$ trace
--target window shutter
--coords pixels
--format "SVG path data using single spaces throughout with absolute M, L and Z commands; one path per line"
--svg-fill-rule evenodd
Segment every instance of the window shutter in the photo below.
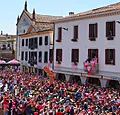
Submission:
M 56 49 L 56 61 L 58 61 L 58 49 Z
M 92 36 L 92 24 L 89 24 L 89 38 L 93 37 Z
M 77 62 L 79 62 L 79 49 L 76 50 L 77 56 Z
M 100 50 L 96 49 L 96 57 L 99 58 L 98 54 L 99 52 L 98 51 Z
M 60 53 L 59 58 L 60 56 L 60 61 L 62 61 L 62 49 L 60 49 Z
M 115 56 L 116 58 L 115 53 L 115 49 L 113 49 L 113 65 L 115 65 Z
M 109 22 L 106 22 L 106 37 L 110 36 L 109 35 Z
M 105 49 L 105 64 L 108 64 L 108 49 Z
M 58 39 L 61 40 L 62 38 L 62 28 L 60 26 L 58 29 Z
M 53 49 L 50 49 L 49 59 L 50 61 L 50 59 L 53 60 Z
M 88 49 L 88 58 L 91 58 L 91 49 Z
M 95 27 L 95 37 L 98 37 L 98 24 L 96 22 Z
M 74 39 L 78 38 L 78 26 L 74 26 Z
M 113 36 L 115 36 L 115 27 L 116 29 L 115 25 L 115 21 L 113 21 Z
M 72 49 L 71 58 L 71 62 L 74 62 L 74 49 Z

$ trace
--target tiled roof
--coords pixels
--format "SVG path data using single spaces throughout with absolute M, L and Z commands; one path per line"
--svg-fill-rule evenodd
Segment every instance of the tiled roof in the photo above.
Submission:
M 38 23 L 34 23 L 36 24 L 32 26 L 34 27 L 36 31 L 41 31 L 48 30 L 52 30 L 53 29 L 53 25 L 54 24 L 50 23 L 41 22 L 43 23 L 40 22 L 36 22 Z
M 52 30 L 53 28 L 53 22 L 52 24 L 53 20 L 56 20 L 62 18 L 62 16 L 53 16 L 47 15 L 35 14 L 35 23 L 32 24 L 32 25 L 35 29 L 37 31 Z M 32 21 L 32 14 L 28 13 L 30 12 L 25 11 L 25 12 L 29 17 Z
M 106 12 L 113 11 L 120 10 L 120 2 L 116 2 L 118 3 L 108 5 L 103 7 L 96 8 L 88 11 L 82 12 L 75 14 L 70 15 L 62 18 L 61 19 L 57 19 L 60 20 L 69 19 L 77 17 L 86 16 L 94 14 L 105 13 Z
M 36 20 L 34 21 L 39 22 L 51 22 L 52 20 L 56 20 L 62 18 L 62 16 L 55 16 L 47 15 L 35 14 L 35 18 Z M 26 11 L 25 11 L 28 16 L 32 19 L 32 14 Z

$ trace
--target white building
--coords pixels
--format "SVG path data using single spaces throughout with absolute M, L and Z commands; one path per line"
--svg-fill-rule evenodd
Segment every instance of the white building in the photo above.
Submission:
M 30 73 L 31 72 L 42 74 L 41 72 L 42 72 L 43 67 L 47 65 L 50 68 L 52 68 L 53 50 L 53 24 L 51 21 L 62 17 L 56 16 L 52 16 L 36 14 L 34 9 L 32 14 L 30 14 L 27 10 L 27 2 L 25 2 L 25 7 L 20 17 L 17 21 L 17 58 L 20 60 L 21 64 L 21 69 L 22 71 L 26 71 L 26 69 L 28 69 Z
M 67 81 L 75 78 L 77 81 L 81 81 L 82 83 L 86 83 L 86 82 L 98 84 L 102 86 L 103 87 L 113 85 L 111 86 L 117 87 L 120 81 L 120 55 L 119 51 L 120 47 L 119 41 L 120 43 L 120 23 L 119 25 L 120 17 L 120 2 L 118 3 L 99 8 L 93 9 L 92 10 L 75 14 L 72 12 L 70 12 L 70 15 L 59 20 L 55 21 L 55 29 L 54 50 L 54 68 L 53 68 L 57 78 L 63 78 L 67 80 Z M 84 71 L 84 68 L 83 63 L 88 57 L 92 58 L 96 55 L 98 59 L 98 63 L 97 66 L 99 70 L 100 71 L 92 74 L 94 75 L 88 75 L 86 71 Z

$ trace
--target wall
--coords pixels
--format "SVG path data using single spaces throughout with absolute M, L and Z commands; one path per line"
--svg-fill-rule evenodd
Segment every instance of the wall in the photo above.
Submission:
M 99 67 L 100 71 L 107 71 L 116 72 L 120 72 L 120 55 L 119 51 L 120 47 L 119 43 L 120 39 L 120 31 L 119 33 L 120 28 L 120 24 L 119 24 L 116 22 L 116 35 L 114 39 L 115 40 L 107 40 L 106 37 L 106 22 L 109 21 L 117 21 L 120 20 L 120 15 L 115 15 L 113 16 L 109 16 L 105 17 L 97 18 L 82 20 L 75 21 L 62 23 L 55 24 L 55 42 L 54 63 L 56 59 L 56 49 L 58 48 L 62 48 L 63 50 L 63 60 L 61 64 L 62 67 L 65 67 L 70 68 L 71 66 L 71 49 L 74 48 L 79 48 L 79 63 L 77 68 L 83 69 L 83 61 L 85 61 L 88 55 L 88 49 L 97 49 L 95 48 L 99 49 Z M 116 59 L 115 60 L 115 65 L 106 65 L 105 62 L 105 49 L 107 49 L 108 48 L 115 48 Z M 94 23 L 98 23 L 98 38 L 95 40 L 97 41 L 89 41 L 89 24 L 93 24 Z M 76 24 L 77 25 L 79 26 L 78 33 L 79 38 L 78 42 L 72 42 L 71 40 L 73 37 L 73 28 Z M 62 42 L 56 42 L 58 31 L 57 32 L 59 26 L 60 27 L 68 28 L 68 31 L 62 30 Z

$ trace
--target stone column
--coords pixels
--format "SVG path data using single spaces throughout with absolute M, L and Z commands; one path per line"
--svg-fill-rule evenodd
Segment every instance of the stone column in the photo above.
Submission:
M 67 75 L 65 74 L 66 81 L 68 82 L 70 78 L 70 75 Z
M 106 87 L 106 84 L 108 80 L 104 79 L 100 79 L 101 87 Z
M 87 83 L 86 82 L 87 77 L 80 77 L 81 79 L 81 83 L 83 84 Z

